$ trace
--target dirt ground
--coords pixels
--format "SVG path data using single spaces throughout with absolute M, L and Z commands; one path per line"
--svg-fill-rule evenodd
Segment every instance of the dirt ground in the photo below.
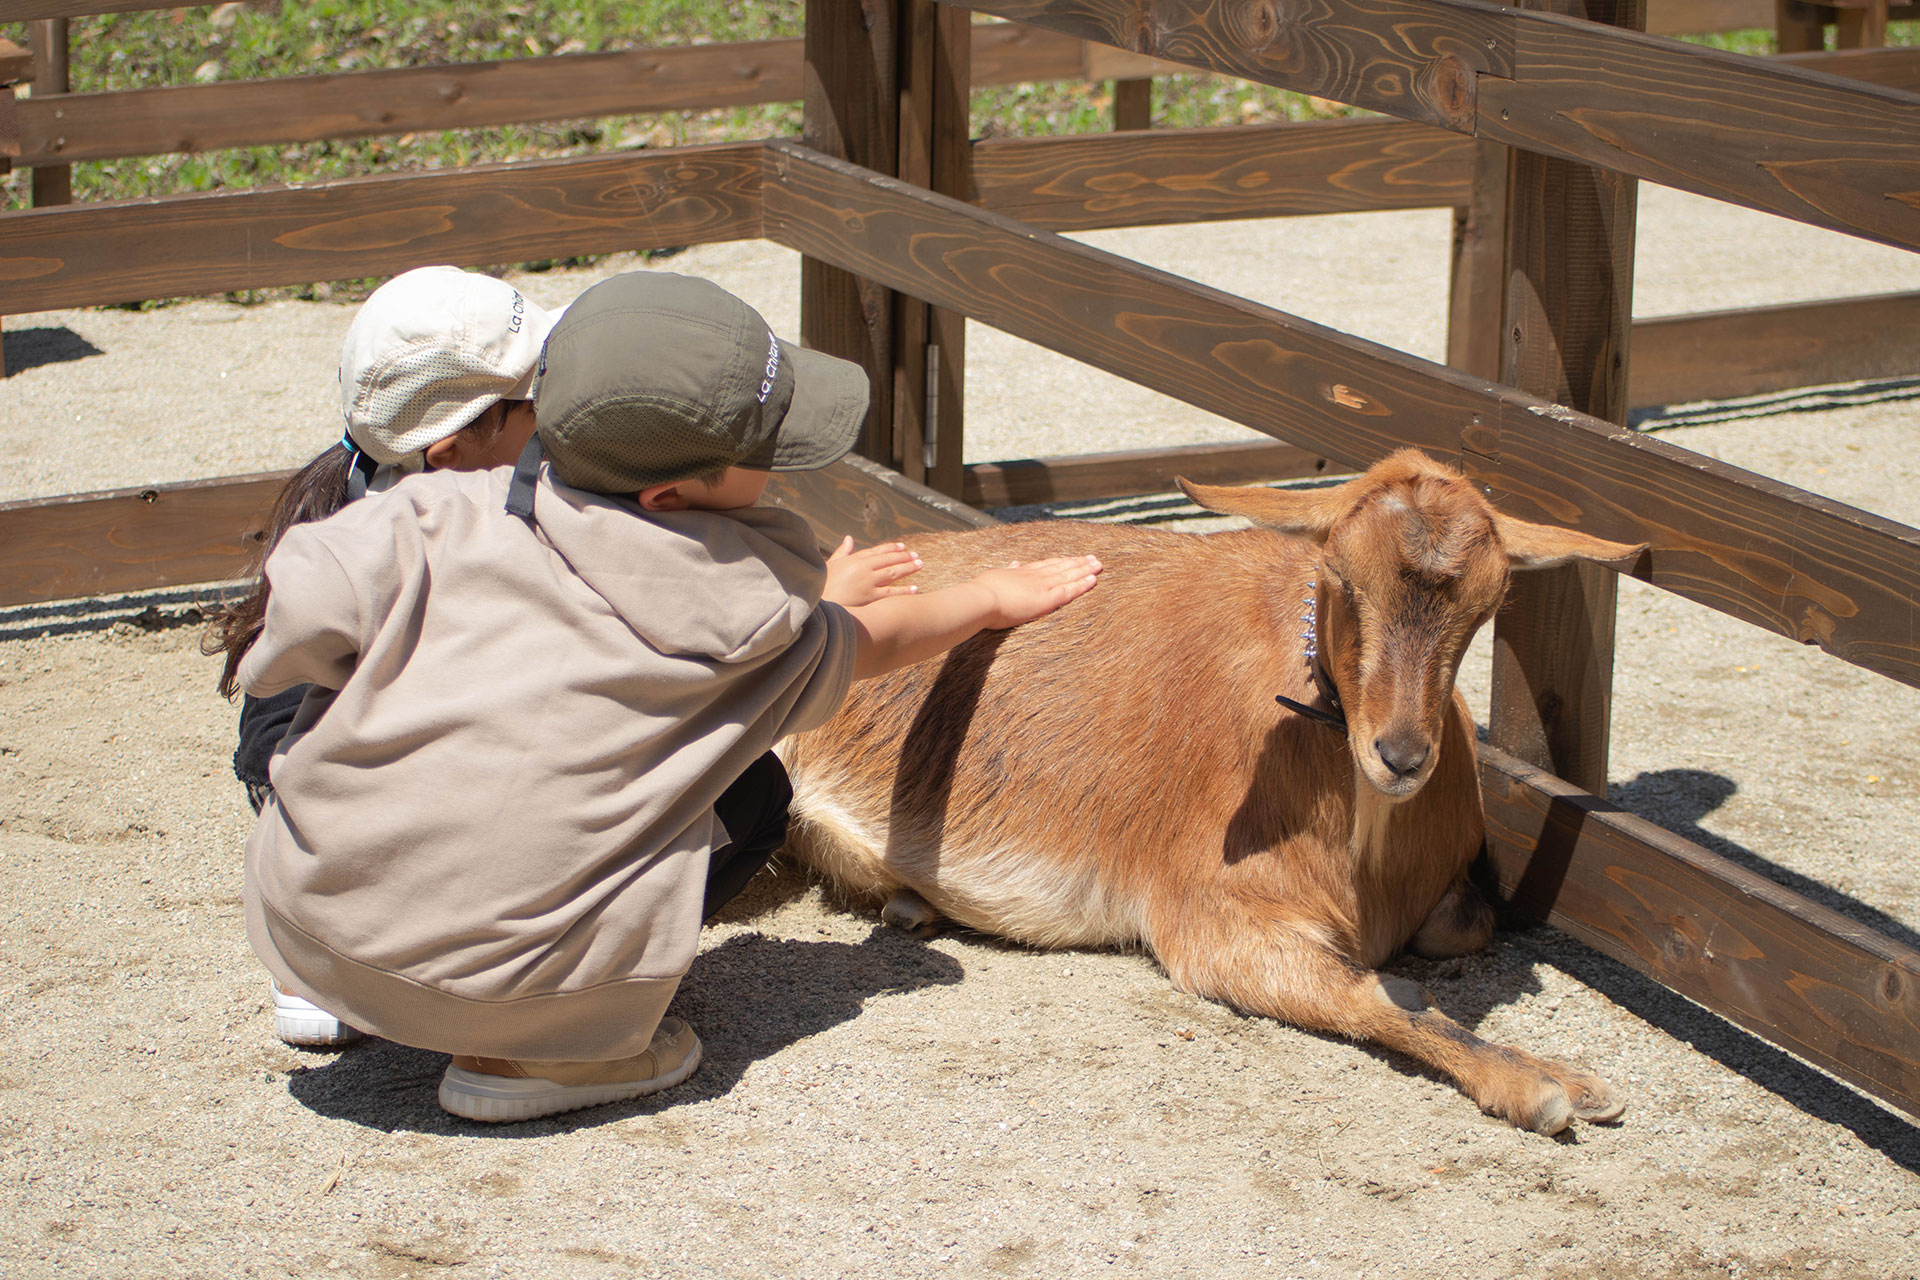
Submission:
M 656 1098 L 503 1129 L 456 1122 L 433 1103 L 444 1057 L 379 1041 L 332 1053 L 291 1050 L 272 1037 L 267 982 L 243 937 L 239 856 L 251 819 L 229 769 L 235 711 L 216 697 L 189 590 L 0 611 L 0 1236 L 0 1276 L 890 1276 L 906 1273 L 1042 1276 L 1920 1277 L 1920 1126 L 1550 929 L 1505 934 L 1470 959 L 1396 966 L 1478 1032 L 1609 1076 L 1630 1103 L 1624 1122 L 1545 1140 L 1484 1117 L 1449 1084 L 1392 1054 L 1297 1030 L 1178 994 L 1141 955 L 1030 951 L 966 932 L 913 942 L 787 871 L 763 877 L 709 934 L 676 1003 L 707 1047 L 698 1075 Z M 1622 586 L 1613 777 L 1614 800 L 1911 945 L 1920 939 L 1920 694 L 1630 582 Z M 149 312 L 67 312 L 7 319 L 9 378 L 0 392 L 0 500 L 290 466 L 336 438 L 332 362 L 350 310 L 337 304 L 191 304 Z M 1089 235 L 1088 240 L 1427 356 L 1437 356 L 1445 293 L 1444 213 Z M 1920 379 L 1667 413 L 1643 423 L 1675 441 L 1909 523 L 1920 523 Z M 1920 286 L 1920 259 L 1649 189 L 1643 201 L 1638 309 L 1646 315 Z M 985 459 L 1235 437 L 1237 429 L 976 328 L 970 342 L 970 458 Z M 794 262 L 766 245 L 698 249 L 657 265 L 721 279 L 792 334 Z M 561 303 L 616 263 L 521 281 L 539 301 Z M 1162 519 L 1165 501 L 1069 511 L 1100 518 Z M 1480 699 L 1485 660 L 1473 658 L 1462 681 Z

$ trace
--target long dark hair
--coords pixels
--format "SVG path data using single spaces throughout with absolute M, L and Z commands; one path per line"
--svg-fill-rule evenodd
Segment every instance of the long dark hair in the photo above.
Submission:
M 226 654 L 217 690 L 229 700 L 239 692 L 238 671 L 241 660 L 262 632 L 271 588 L 263 573 L 266 561 L 288 528 L 325 519 L 348 504 L 348 481 L 357 457 L 342 440 L 314 458 L 289 479 L 270 509 L 259 547 L 249 564 L 250 591 L 236 602 L 222 605 L 211 614 L 202 649 L 206 654 Z M 497 401 L 458 432 L 479 447 L 486 447 L 503 430 L 508 402 Z
M 311 460 L 289 479 L 270 509 L 259 546 L 248 567 L 248 577 L 253 580 L 249 593 L 236 602 L 223 605 L 211 615 L 209 631 L 201 646 L 207 654 L 225 653 L 225 662 L 218 685 L 219 693 L 230 699 L 238 693 L 237 674 L 240 661 L 257 638 L 263 626 L 270 589 L 262 571 L 267 557 L 290 527 L 327 518 L 347 504 L 347 482 L 356 455 L 340 442 Z

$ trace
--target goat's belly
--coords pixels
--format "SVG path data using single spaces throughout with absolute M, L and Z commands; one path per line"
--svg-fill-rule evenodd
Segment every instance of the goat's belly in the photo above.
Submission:
M 1092 862 L 1063 859 L 1050 850 L 1003 845 L 989 848 L 925 838 L 893 838 L 887 820 L 857 802 L 814 783 L 804 772 L 795 775 L 794 824 L 789 850 L 844 889 L 871 899 L 882 899 L 904 888 L 916 892 L 944 916 L 969 927 L 1037 946 L 1121 946 L 1139 943 L 1144 938 L 1143 915 L 1135 901 L 1105 884 Z

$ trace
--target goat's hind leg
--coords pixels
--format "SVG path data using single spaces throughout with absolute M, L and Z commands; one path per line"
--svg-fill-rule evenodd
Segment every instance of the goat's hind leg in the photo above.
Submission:
M 1402 979 L 1387 979 L 1348 960 L 1336 950 L 1323 928 L 1310 920 L 1271 919 L 1251 903 L 1192 904 L 1156 924 L 1155 951 L 1177 988 L 1309 1028 L 1377 1042 L 1406 1054 L 1446 1074 L 1486 1112 L 1538 1133 L 1558 1133 L 1576 1117 L 1596 1122 L 1617 1118 L 1624 1109 L 1604 1080 L 1514 1048 L 1486 1042 L 1432 1007 L 1418 986 Z
M 881 919 L 887 925 L 917 938 L 926 939 L 934 937 L 939 933 L 943 918 L 936 909 L 919 894 L 910 889 L 901 888 L 882 906 Z

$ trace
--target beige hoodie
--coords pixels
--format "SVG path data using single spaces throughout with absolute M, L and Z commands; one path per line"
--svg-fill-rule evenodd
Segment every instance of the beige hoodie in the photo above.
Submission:
M 597 1061 L 642 1051 L 696 951 L 709 850 L 726 839 L 711 810 L 717 795 L 777 739 L 824 722 L 846 694 L 856 646 L 850 615 L 819 600 L 825 565 L 805 523 L 778 509 L 643 514 L 634 502 L 574 490 L 543 474 L 534 527 L 504 511 L 510 468 L 481 473 L 428 472 L 285 535 L 265 567 L 273 591 L 264 630 L 239 669 L 243 688 L 262 696 L 305 681 L 315 684 L 269 768 L 275 791 L 246 850 L 246 903 L 250 941 L 274 976 L 356 1027 L 402 1043 L 450 1053 Z

